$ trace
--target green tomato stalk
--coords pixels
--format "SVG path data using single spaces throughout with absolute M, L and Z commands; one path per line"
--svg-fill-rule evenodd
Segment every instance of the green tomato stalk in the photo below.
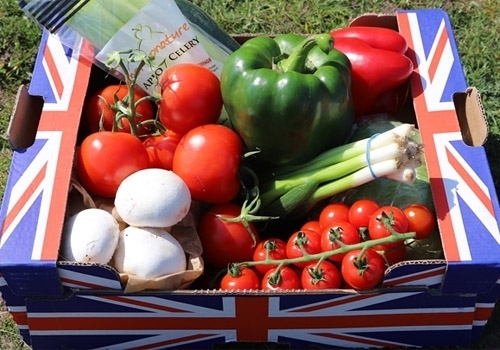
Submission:
M 273 259 L 269 258 L 269 251 L 274 248 L 271 246 L 266 247 L 267 254 L 265 260 L 253 261 L 247 261 L 230 264 L 227 271 L 234 276 L 238 276 L 240 267 L 250 267 L 258 265 L 277 265 L 276 274 L 279 274 L 279 269 L 283 266 L 304 262 L 317 261 L 316 268 L 323 261 L 335 255 L 344 254 L 350 251 L 361 249 L 361 256 L 368 249 L 377 246 L 414 239 L 417 236 L 415 232 L 400 233 L 394 230 L 391 224 L 391 217 L 385 213 L 382 213 L 381 221 L 391 234 L 387 237 L 376 239 L 363 241 L 355 244 L 346 244 L 337 239 L 336 242 L 339 246 L 339 248 L 332 250 L 314 254 L 310 254 L 305 250 L 304 246 L 307 242 L 299 234 L 296 241 L 300 248 L 303 256 L 294 258 L 280 259 Z
M 110 105 L 104 97 L 99 96 L 103 103 L 107 104 L 109 108 L 115 112 L 115 117 L 113 121 L 112 131 L 116 131 L 121 124 L 124 118 L 128 120 L 131 132 L 135 136 L 139 136 L 139 128 L 143 125 L 150 124 L 154 124 L 164 129 L 159 123 L 158 119 L 145 121 L 140 124 L 136 124 L 137 108 L 141 103 L 148 101 L 152 101 L 157 104 L 161 96 L 146 95 L 135 101 L 135 94 L 137 83 L 137 78 L 145 65 L 153 66 L 153 57 L 145 54 L 136 50 L 125 50 L 123 51 L 116 51 L 108 55 L 106 66 L 112 70 L 116 70 L 119 66 L 124 73 L 123 78 L 128 89 L 127 95 L 121 100 L 114 94 L 114 104 Z M 129 72 L 127 65 L 128 62 L 139 63 L 133 72 Z M 100 127 L 102 130 L 102 119 L 101 117 Z
M 227 222 L 241 222 L 250 235 L 254 243 L 254 246 L 257 245 L 257 240 L 255 234 L 250 226 L 249 222 L 260 222 L 278 219 L 278 217 L 257 215 L 260 209 L 261 201 L 259 194 L 258 179 L 255 173 L 247 167 L 242 166 L 240 169 L 240 178 L 246 176 L 250 178 L 251 185 L 249 186 L 242 181 L 242 188 L 246 189 L 245 195 L 245 199 L 241 207 L 240 214 L 236 217 L 226 217 L 221 215 L 217 215 L 218 218 Z M 248 156 L 254 152 L 250 152 L 244 156 Z

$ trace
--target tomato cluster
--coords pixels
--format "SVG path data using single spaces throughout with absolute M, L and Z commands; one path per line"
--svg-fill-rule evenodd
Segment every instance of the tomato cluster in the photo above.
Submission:
M 76 172 L 81 183 L 90 192 L 96 195 L 110 198 L 114 196 L 119 185 L 126 177 L 135 172 L 147 168 L 161 168 L 174 171 L 186 182 L 194 200 L 210 203 L 223 203 L 232 200 L 240 190 L 238 171 L 243 145 L 238 135 L 230 128 L 217 123 L 223 106 L 219 78 L 207 68 L 194 64 L 186 63 L 169 67 L 159 81 L 160 97 L 147 96 L 136 87 L 132 90 L 129 84 L 111 84 L 91 94 L 85 104 L 83 113 L 89 135 L 82 142 L 77 152 Z
M 222 268 L 231 262 L 230 267 L 220 283 L 221 289 L 261 289 L 265 290 L 286 289 L 321 289 L 342 288 L 367 289 L 374 288 L 382 282 L 387 267 L 404 259 L 406 247 L 403 239 L 396 240 L 386 239 L 384 243 L 365 244 L 371 241 L 409 232 L 415 232 L 415 239 L 424 239 L 435 229 L 435 218 L 433 212 L 423 204 L 412 204 L 402 209 L 394 206 L 386 205 L 382 206 L 370 199 L 361 199 L 349 206 L 343 203 L 331 203 L 322 208 L 317 218 L 306 222 L 285 240 L 277 237 L 267 238 L 258 242 L 252 252 L 251 241 L 247 238 L 244 255 L 237 255 L 243 251 L 231 242 L 250 235 L 241 231 L 243 236 L 226 238 L 214 245 L 209 241 L 207 256 L 218 256 L 219 262 L 217 267 Z M 219 260 L 231 251 L 234 259 Z M 217 247 L 224 247 L 217 254 Z M 207 262 L 212 263 L 212 257 Z
M 406 251 L 404 239 L 391 239 L 399 233 L 414 231 L 417 239 L 423 239 L 434 230 L 435 220 L 432 212 L 424 206 L 415 204 L 402 209 L 392 206 L 381 206 L 373 200 L 362 199 L 349 206 L 344 203 L 332 203 L 325 206 L 314 219 L 302 223 L 301 227 L 287 235 L 286 239 L 266 236 L 265 240 L 253 222 L 264 218 L 255 216 L 259 208 L 245 206 L 247 201 L 234 201 L 243 191 L 241 175 L 244 146 L 240 137 L 234 130 L 217 122 L 223 107 L 219 78 L 207 68 L 193 64 L 178 64 L 168 68 L 159 81 L 160 97 L 146 96 L 128 83 L 108 86 L 89 97 L 84 109 L 89 134 L 80 145 L 76 157 L 76 173 L 83 186 L 94 195 L 112 198 L 123 180 L 134 172 L 147 168 L 161 168 L 174 171 L 186 184 L 193 200 L 205 204 L 197 228 L 206 265 L 219 270 L 229 268 L 220 285 L 221 289 L 317 289 L 349 287 L 357 289 L 373 288 L 382 281 L 386 267 L 403 259 Z M 365 243 L 374 240 L 383 240 L 370 245 Z

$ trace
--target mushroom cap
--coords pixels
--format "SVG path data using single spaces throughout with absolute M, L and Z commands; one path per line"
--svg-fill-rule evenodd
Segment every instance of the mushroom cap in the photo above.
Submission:
M 113 259 L 113 266 L 121 273 L 131 274 L 141 278 L 152 279 L 180 272 L 185 271 L 187 267 L 187 260 L 185 252 L 179 242 L 164 228 L 140 227 L 129 226 L 120 232 L 118 244 Z
M 189 189 L 185 183 L 178 175 L 171 171 L 157 168 L 149 168 L 135 172 L 123 180 L 117 191 L 114 202 L 117 213 L 128 225 L 139 227 L 169 227 L 178 223 L 186 216 L 189 211 L 191 203 L 191 197 Z
M 71 216 L 64 224 L 63 235 L 60 254 L 62 258 L 71 261 L 87 263 L 97 263 L 106 264 L 111 260 L 117 245 L 120 231 L 118 223 L 110 213 L 104 210 L 96 208 L 87 208 Z

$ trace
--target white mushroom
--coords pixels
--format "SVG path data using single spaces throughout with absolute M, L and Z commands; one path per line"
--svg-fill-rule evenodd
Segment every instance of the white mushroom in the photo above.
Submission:
M 143 227 L 169 227 L 174 225 L 181 221 L 187 214 L 190 208 L 191 202 L 191 198 L 189 189 L 183 180 L 177 175 L 171 171 L 163 169 L 149 168 L 134 173 L 123 180 L 117 191 L 114 202 L 117 213 L 126 223 L 132 226 Z
M 129 226 L 120 232 L 118 245 L 114 255 L 112 265 L 121 273 L 125 273 L 134 275 L 141 278 L 151 279 L 179 272 L 185 271 L 187 267 L 187 259 L 184 250 L 178 241 L 164 228 L 140 227 Z
M 69 261 L 106 264 L 110 261 L 117 246 L 120 231 L 118 223 L 110 213 L 104 210 L 95 208 L 89 208 L 81 211 L 73 215 L 65 222 L 60 253 L 62 258 Z

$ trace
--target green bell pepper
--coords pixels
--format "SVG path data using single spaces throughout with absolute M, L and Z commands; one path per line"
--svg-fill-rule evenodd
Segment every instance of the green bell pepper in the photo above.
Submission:
M 341 144 L 346 141 L 354 122 L 354 110 L 351 94 L 351 65 L 346 55 L 333 48 L 332 37 L 328 34 L 319 34 L 306 37 L 294 34 L 284 34 L 274 38 L 259 36 L 250 39 L 228 57 L 221 73 L 221 88 L 225 109 L 232 127 L 242 138 L 249 150 L 260 150 L 256 157 L 265 163 L 277 165 L 302 163 L 323 151 Z

